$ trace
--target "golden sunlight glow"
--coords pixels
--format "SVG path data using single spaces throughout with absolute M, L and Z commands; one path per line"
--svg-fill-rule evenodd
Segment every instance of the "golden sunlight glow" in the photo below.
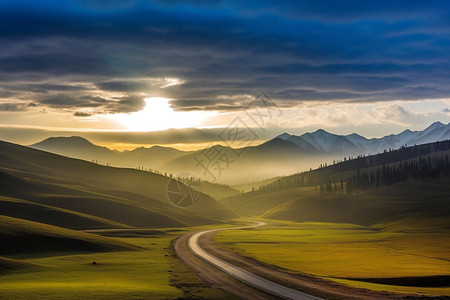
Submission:
M 170 99 L 159 97 L 144 98 L 146 105 L 144 109 L 140 111 L 131 113 L 123 113 L 107 115 L 107 117 L 121 124 L 131 131 L 155 131 L 164 130 L 172 128 L 176 129 L 198 127 L 202 127 L 203 123 L 207 118 L 212 117 L 219 114 L 215 112 L 195 111 L 183 112 L 185 111 L 175 111 L 171 108 L 169 103 Z
M 125 150 L 131 151 L 137 148 L 142 147 L 149 148 L 153 146 L 159 146 L 175 148 L 179 150 L 186 151 L 195 151 L 211 147 L 213 145 L 217 145 L 228 146 L 231 144 L 228 142 L 218 141 L 199 143 L 176 143 L 164 144 L 160 143 L 156 144 L 130 143 L 114 143 L 116 142 L 107 143 L 100 141 L 95 141 L 94 139 L 95 144 L 102 145 L 100 146 L 106 147 L 112 150 L 124 151 Z M 256 146 L 265 142 L 267 140 L 257 140 L 250 142 L 246 145 L 252 146 Z

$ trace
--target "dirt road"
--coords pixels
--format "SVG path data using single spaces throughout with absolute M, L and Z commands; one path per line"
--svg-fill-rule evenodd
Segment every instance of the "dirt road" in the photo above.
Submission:
M 331 281 L 307 274 L 295 273 L 280 269 L 279 267 L 263 263 L 252 258 L 242 256 L 236 253 L 225 251 L 216 247 L 214 243 L 213 237 L 217 230 L 208 230 L 208 231 L 186 234 L 174 241 L 173 246 L 176 253 L 179 259 L 197 272 L 199 276 L 213 287 L 220 288 L 243 299 L 281 299 L 281 295 L 277 296 L 262 290 L 254 286 L 248 285 L 224 272 L 223 268 L 217 267 L 209 263 L 192 252 L 189 246 L 197 244 L 199 248 L 212 258 L 226 263 L 227 265 L 241 270 L 248 274 L 258 277 L 277 285 L 282 286 L 290 290 L 299 291 L 298 298 L 293 294 L 292 299 L 308 299 L 299 297 L 307 297 L 311 295 L 318 298 L 329 299 L 406 299 L 422 298 L 415 295 L 398 294 L 394 293 L 373 291 L 365 289 L 355 288 L 340 284 Z M 289 298 L 289 295 L 284 295 L 284 298 Z

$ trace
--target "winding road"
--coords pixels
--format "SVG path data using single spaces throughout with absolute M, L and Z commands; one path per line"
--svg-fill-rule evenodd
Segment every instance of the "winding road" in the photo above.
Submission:
M 199 238 L 203 235 L 213 232 L 236 229 L 244 229 L 253 228 L 265 225 L 263 222 L 258 222 L 255 225 L 218 229 L 209 230 L 198 232 L 189 237 L 187 241 L 189 249 L 197 256 L 208 263 L 240 281 L 269 293 L 273 295 L 287 299 L 297 299 L 302 300 L 321 299 L 316 297 L 306 294 L 278 284 L 258 276 L 210 254 L 201 247 L 199 243 Z

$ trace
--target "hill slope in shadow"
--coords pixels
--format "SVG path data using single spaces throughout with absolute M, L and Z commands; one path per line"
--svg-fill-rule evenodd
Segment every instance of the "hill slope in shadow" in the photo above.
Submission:
M 365 225 L 394 222 L 405 220 L 426 220 L 430 223 L 438 222 L 443 229 L 450 229 L 450 204 L 449 200 L 450 190 L 450 140 L 408 147 L 372 156 L 363 156 L 314 170 L 280 178 L 256 188 L 252 191 L 235 197 L 221 199 L 222 203 L 240 215 L 257 216 L 276 219 L 296 221 L 314 221 L 351 223 Z
M 233 213 L 212 198 L 200 192 L 195 192 L 196 198 L 192 206 L 184 208 L 174 205 L 169 201 L 168 192 L 169 183 L 175 180 L 158 174 L 131 169 L 112 168 L 76 159 L 72 159 L 49 153 L 5 142 L 0 142 L 0 196 L 4 196 L 0 200 L 4 213 L 16 217 L 69 228 L 83 229 L 92 228 L 160 227 L 171 227 L 196 225 L 220 222 L 220 219 L 236 217 Z M 193 194 L 188 186 L 178 183 L 179 192 L 191 198 Z
M 40 257 L 46 253 L 52 255 L 56 253 L 99 252 L 134 250 L 140 250 L 137 247 L 118 240 L 87 233 L 29 221 L 4 216 L 0 216 L 0 238 L 2 242 L 0 245 L 0 255 L 5 256 L 15 256 L 25 254 L 33 254 L 38 253 Z

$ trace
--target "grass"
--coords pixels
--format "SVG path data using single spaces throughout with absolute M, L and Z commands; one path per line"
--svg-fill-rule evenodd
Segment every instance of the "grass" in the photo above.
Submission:
M 74 229 L 110 228 L 130 228 L 130 226 L 82 213 L 52 206 L 32 202 L 25 200 L 0 196 L 1 215 L 24 219 L 37 222 L 43 222 L 51 225 Z
M 191 208 L 183 209 L 171 203 L 168 196 L 169 184 L 174 179 L 164 176 L 139 170 L 108 167 L 80 160 L 65 157 L 5 142 L 0 141 L 0 195 L 17 201 L 3 201 L 2 206 L 8 206 L 7 215 L 68 228 L 82 228 L 141 227 L 146 228 L 194 226 L 219 223 L 219 219 L 236 217 L 237 216 L 206 194 L 198 193 L 198 200 Z M 191 191 L 187 186 L 181 185 L 181 193 L 192 197 Z M 18 203 L 19 199 L 27 202 Z
M 369 283 L 364 280 L 385 278 L 384 282 L 389 283 L 389 278 L 401 278 L 405 281 L 412 280 L 420 281 L 420 277 L 424 277 L 440 275 L 450 276 L 450 259 L 448 231 L 434 227 L 418 229 L 413 223 L 404 222 L 397 224 L 379 224 L 375 226 L 367 226 L 348 224 L 309 222 L 303 223 L 271 221 L 269 226 L 251 230 L 236 230 L 219 232 L 214 238 L 222 248 L 238 252 L 242 254 L 285 269 L 317 275 L 356 286 L 379 290 L 416 293 L 422 293 L 434 295 L 450 295 L 450 286 L 440 287 L 419 287 L 394 285 L 400 281 L 392 279 L 392 285 Z
M 450 177 L 427 181 L 414 181 L 398 183 L 391 186 L 359 192 L 355 192 L 350 195 L 343 193 L 321 193 L 312 187 L 305 187 L 276 191 L 269 193 L 252 193 L 240 197 L 221 199 L 224 204 L 236 213 L 240 215 L 261 217 L 271 219 L 293 221 L 309 221 L 343 223 L 348 223 L 364 225 L 371 225 L 379 223 L 388 223 L 408 218 L 415 219 L 423 217 L 432 218 L 445 218 L 449 220 L 450 204 L 447 197 L 450 193 Z M 445 226 L 450 226 L 450 220 Z
M 0 239 L 2 242 L 0 245 L 0 255 L 6 256 L 29 255 L 52 255 L 56 252 L 101 252 L 112 251 L 135 250 L 139 248 L 121 241 L 100 236 L 35 222 L 18 219 L 0 215 Z
M 14 259 L 2 257 L 0 257 L 0 275 L 2 274 L 6 274 L 15 272 L 20 271 L 33 271 L 37 270 L 41 267 L 40 266 L 33 264 Z
M 134 242 L 135 245 L 149 248 L 145 251 L 117 252 L 59 256 L 44 258 L 29 259 L 24 261 L 46 267 L 45 271 L 14 274 L 2 276 L 0 283 L 0 295 L 6 299 L 92 299 L 99 298 L 122 299 L 142 298 L 149 295 L 153 298 L 168 298 L 181 296 L 180 291 L 174 287 L 170 286 L 170 262 L 163 254 L 167 252 L 168 238 L 142 239 L 126 238 L 127 242 Z M 93 260 L 98 264 L 92 265 Z
M 180 228 L 176 229 L 159 229 L 153 232 L 152 237 L 110 238 L 121 243 L 127 243 L 144 250 L 100 253 L 62 255 L 50 257 L 21 257 L 20 263 L 40 267 L 24 272 L 20 270 L 0 276 L 0 299 L 175 299 L 179 298 L 200 299 L 230 299 L 229 295 L 221 291 L 207 287 L 197 275 L 174 257 L 170 245 L 172 240 L 181 234 L 186 233 L 189 229 Z

